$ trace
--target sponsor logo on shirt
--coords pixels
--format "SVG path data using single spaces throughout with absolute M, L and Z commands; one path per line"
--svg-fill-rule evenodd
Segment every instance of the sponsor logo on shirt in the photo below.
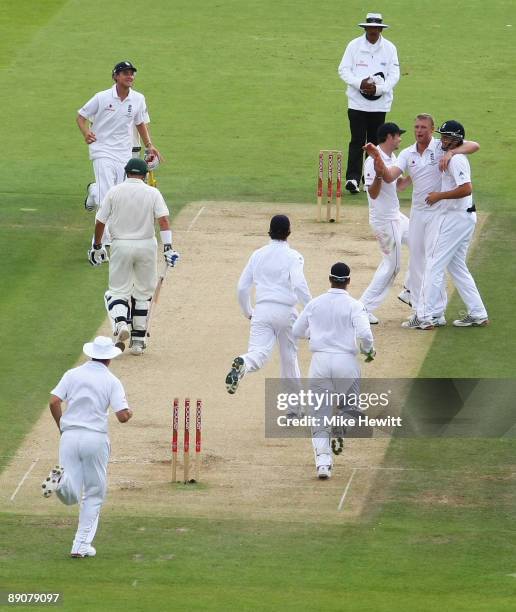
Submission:
M 109 104 L 104 110 L 109 111 L 113 111 L 114 113 L 115 109 L 112 104 Z
M 368 64 L 364 62 L 359 62 L 355 65 L 358 67 L 368 67 Z
M 129 115 L 132 113 L 132 106 L 130 103 L 128 106 L 128 111 L 127 111 Z

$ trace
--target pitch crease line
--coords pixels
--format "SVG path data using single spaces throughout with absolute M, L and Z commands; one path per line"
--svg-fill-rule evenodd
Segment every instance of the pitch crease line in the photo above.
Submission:
M 36 458 L 32 463 L 31 465 L 25 474 L 20 481 L 10 499 L 10 501 L 14 501 L 14 499 L 23 484 L 39 460 L 39 458 Z
M 204 210 L 205 208 L 205 206 L 203 206 L 198 212 L 189 225 L 187 231 L 188 233 L 192 228 L 193 226 Z
M 357 471 L 357 468 L 354 468 L 351 474 L 340 501 L 338 506 L 338 510 L 339 512 L 342 508 L 348 492 L 351 485 L 353 479 Z

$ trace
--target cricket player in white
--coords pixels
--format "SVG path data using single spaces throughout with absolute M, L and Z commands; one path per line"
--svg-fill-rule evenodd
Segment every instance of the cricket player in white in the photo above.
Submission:
M 362 303 L 352 298 L 347 291 L 350 280 L 350 268 L 344 263 L 338 262 L 332 266 L 329 277 L 331 287 L 328 291 L 309 302 L 293 326 L 293 333 L 296 338 L 309 338 L 309 345 L 312 355 L 309 374 L 311 390 L 321 394 L 326 392 L 346 394 L 361 375 L 357 357 L 358 352 L 357 339 L 360 344 L 360 351 L 367 356 L 367 361 L 372 361 L 375 355 L 372 334 L 367 314 Z M 320 426 L 312 428 L 312 440 L 318 479 L 326 479 L 331 476 L 332 462 L 332 452 L 330 447 L 331 427 L 325 426 L 322 418 L 326 416 L 330 417 L 333 411 L 332 404 L 326 403 L 314 415 L 321 419 Z
M 435 221 L 434 241 L 426 263 L 420 299 L 418 303 L 417 314 L 420 329 L 431 329 L 436 326 L 432 323 L 443 315 L 439 294 L 445 273 L 447 269 L 468 311 L 463 318 L 453 321 L 455 327 L 469 327 L 484 326 L 488 324 L 488 315 L 473 278 L 466 264 L 467 252 L 472 239 L 476 223 L 476 210 L 472 200 L 472 188 L 470 167 L 466 156 L 461 154 L 453 156 L 442 176 L 442 184 L 440 190 L 427 194 L 426 203 L 430 206 L 439 206 Z M 438 131 L 441 135 L 441 146 L 444 151 L 451 150 L 462 144 L 465 134 L 464 128 L 458 121 L 450 120 L 443 123 Z
M 378 243 L 383 258 L 375 273 L 371 282 L 360 298 L 369 314 L 369 323 L 376 324 L 378 320 L 373 312 L 385 299 L 400 269 L 401 263 L 401 244 L 407 244 L 409 225 L 409 219 L 401 212 L 396 189 L 396 183 L 384 183 L 383 178 L 383 172 L 377 172 L 374 167 L 374 157 L 367 157 L 364 167 L 364 180 L 367 192 L 369 207 L 369 221 Z M 385 123 L 378 128 L 379 153 L 386 168 L 393 166 L 396 162 L 394 151 L 398 149 L 401 139 L 401 135 L 406 131 L 401 129 L 394 123 Z M 409 284 L 409 279 L 405 278 L 405 285 Z
M 107 253 L 101 241 L 105 226 L 109 223 L 112 235 L 111 253 L 109 263 L 109 289 L 105 296 L 105 303 L 112 322 L 113 333 L 118 344 L 130 338 L 128 328 L 130 305 L 132 299 L 131 317 L 131 353 L 140 356 L 146 347 L 147 316 L 150 302 L 157 284 L 157 245 L 154 226 L 157 219 L 163 245 L 165 263 L 173 268 L 180 256 L 172 248 L 172 234 L 169 221 L 169 211 L 159 190 L 144 183 L 148 168 L 146 162 L 139 158 L 131 158 L 125 166 L 126 181 L 111 188 L 106 195 L 96 215 L 94 243 L 88 254 L 91 265 L 98 265 L 107 260 Z
M 108 369 L 111 360 L 122 352 L 116 348 L 110 338 L 99 336 L 94 341 L 84 345 L 83 351 L 91 360 L 80 366 L 66 372 L 51 393 L 49 408 L 61 434 L 58 465 L 53 468 L 42 485 L 44 497 L 49 497 L 54 491 L 62 503 L 67 505 L 80 504 L 79 523 L 71 551 L 71 557 L 95 557 L 96 551 L 92 544 L 97 529 L 100 511 L 106 495 L 107 485 L 107 468 L 110 451 L 110 443 L 108 435 L 108 422 L 109 406 L 114 412 L 119 422 L 126 423 L 132 416 L 121 382 Z M 62 401 L 67 403 L 66 411 L 62 412 Z
M 238 298 L 241 309 L 245 317 L 251 320 L 248 352 L 235 358 L 231 369 L 226 378 L 227 393 L 234 394 L 244 373 L 258 371 L 269 359 L 276 341 L 279 345 L 282 378 L 299 379 L 300 375 L 297 357 L 297 347 L 292 332 L 292 326 L 297 317 L 296 303 L 307 304 L 311 298 L 303 270 L 304 258 L 287 244 L 287 239 L 290 234 L 290 221 L 286 215 L 276 215 L 271 219 L 269 234 L 271 240 L 269 244 L 255 251 L 251 256 L 240 278 L 238 285 Z M 250 295 L 252 285 L 256 285 L 256 306 L 252 309 Z
M 148 125 L 150 121 L 144 96 L 132 89 L 137 70 L 131 62 L 124 61 L 115 65 L 112 72 L 112 77 L 115 83 L 110 89 L 97 93 L 82 107 L 78 110 L 76 121 L 85 141 L 89 147 L 89 155 L 93 163 L 95 182 L 88 185 L 85 206 L 87 210 L 95 210 L 99 206 L 107 192 L 113 185 L 121 183 L 124 179 L 124 168 L 132 154 L 135 127 L 144 144 L 148 158 L 160 157 L 160 153 L 151 142 Z M 109 233 L 103 239 L 103 243 L 109 243 Z
M 414 127 L 415 143 L 401 151 L 394 165 L 388 168 L 380 161 L 375 161 L 375 169 L 382 174 L 384 182 L 397 181 L 397 188 L 400 192 L 412 184 L 413 188 L 408 238 L 409 254 L 409 270 L 410 288 L 405 282 L 405 288 L 397 298 L 412 307 L 415 316 L 418 303 L 428 250 L 433 242 L 432 230 L 434 226 L 432 221 L 438 209 L 427 205 L 425 200 L 429 192 L 440 190 L 441 178 L 441 171 L 445 170 L 452 156 L 459 153 L 472 154 L 479 150 L 478 142 L 466 141 L 455 150 L 443 151 L 440 140 L 433 137 L 434 121 L 432 116 L 425 113 L 416 115 Z M 445 311 L 447 300 L 445 281 L 440 292 L 440 310 Z M 435 325 L 444 325 L 446 322 L 444 316 L 434 322 Z M 412 316 L 402 327 L 412 327 Z M 400 178 L 403 173 L 406 177 Z

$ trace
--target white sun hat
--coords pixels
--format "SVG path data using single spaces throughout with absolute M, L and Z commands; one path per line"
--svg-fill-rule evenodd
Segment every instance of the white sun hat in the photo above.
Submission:
M 83 351 L 88 357 L 96 359 L 112 359 L 120 355 L 122 351 L 115 346 L 111 338 L 103 336 L 98 336 L 91 342 L 85 343 L 83 347 Z
M 375 27 L 388 28 L 389 26 L 383 23 L 383 19 L 382 14 L 378 13 L 368 13 L 366 16 L 366 21 L 359 24 L 357 24 L 361 27 Z

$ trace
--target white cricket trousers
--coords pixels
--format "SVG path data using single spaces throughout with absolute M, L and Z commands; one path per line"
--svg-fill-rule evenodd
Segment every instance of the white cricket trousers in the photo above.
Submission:
M 114 239 L 111 246 L 109 266 L 109 293 L 111 297 L 129 300 L 131 296 L 140 301 L 151 299 L 157 284 L 157 264 L 156 260 L 157 248 L 157 240 L 153 238 L 138 240 L 126 240 Z
M 372 313 L 383 302 L 400 270 L 401 262 L 401 245 L 408 243 L 409 220 L 404 214 L 400 213 L 400 218 L 383 223 L 370 224 L 378 242 L 383 258 L 374 275 L 372 280 L 360 299 L 367 311 Z M 407 273 L 404 283 L 406 287 L 410 287 L 409 273 Z
M 430 256 L 432 247 L 435 241 L 435 233 L 437 224 L 434 222 L 440 212 L 429 207 L 425 210 L 415 209 L 411 209 L 408 236 L 409 258 L 409 285 L 405 285 L 410 290 L 412 307 L 413 311 L 417 314 L 417 307 L 420 297 L 425 267 L 426 258 Z M 439 308 L 444 313 L 447 303 L 446 284 L 446 280 L 443 276 L 443 283 L 439 295 Z
M 467 309 L 469 315 L 480 318 L 487 318 L 487 313 L 473 278 L 466 264 L 467 253 L 474 231 L 476 223 L 476 212 L 469 213 L 465 211 L 446 211 L 440 213 L 435 220 L 436 226 L 434 243 L 426 262 L 420 300 L 417 311 L 418 318 L 423 321 L 427 321 L 445 314 L 441 309 L 440 293 L 446 269 L 450 275 L 457 290 Z
M 361 376 L 360 368 L 356 356 L 348 353 L 313 352 L 309 371 L 310 389 L 315 393 L 331 393 L 346 394 Z M 316 467 L 332 465 L 331 436 L 331 427 L 325 426 L 322 417 L 320 426 L 312 428 L 312 442 Z M 314 416 L 331 418 L 334 406 L 329 397 L 317 412 L 314 412 Z
M 101 203 L 109 189 L 113 186 L 123 182 L 125 179 L 125 164 L 110 158 L 99 158 L 93 160 L 93 168 L 95 176 L 95 185 L 93 191 L 95 195 L 95 201 L 98 207 Z M 101 241 L 108 244 L 111 242 L 111 238 L 108 227 L 106 227 Z
M 100 510 L 106 496 L 107 484 L 107 468 L 110 451 L 110 442 L 107 434 L 81 428 L 65 430 L 61 435 L 59 457 L 60 464 L 65 470 L 55 494 L 66 505 L 80 504 L 79 523 L 72 547 L 71 554 L 83 553 L 92 542 L 97 529 Z
M 297 318 L 297 312 L 294 307 L 276 303 L 260 303 L 255 306 L 251 322 L 248 352 L 241 356 L 244 360 L 247 373 L 261 369 L 269 359 L 277 341 L 279 349 L 281 367 L 280 374 L 281 378 L 300 378 L 300 372 L 297 357 L 297 345 L 292 332 L 292 327 Z

